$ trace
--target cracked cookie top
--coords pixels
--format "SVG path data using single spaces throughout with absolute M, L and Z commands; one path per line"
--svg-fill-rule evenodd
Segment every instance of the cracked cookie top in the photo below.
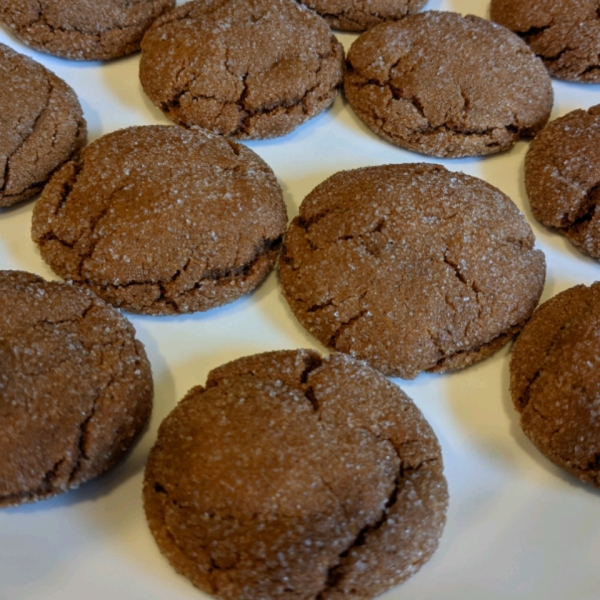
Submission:
M 0 271 L 0 437 L 0 506 L 9 506 L 43 499 L 73 488 L 105 471 L 124 455 L 149 419 L 153 393 L 151 370 L 142 344 L 136 340 L 134 328 L 113 308 L 85 289 L 58 282 L 48 282 L 33 274 L 13 271 Z
M 418 409 L 402 391 L 368 366 L 339 353 L 324 360 L 313 351 L 296 350 L 265 353 L 240 359 L 211 371 L 206 386 L 193 388 L 161 425 L 156 444 L 149 456 L 144 479 L 144 504 L 149 525 L 159 546 L 177 570 L 205 592 L 227 600 L 290 599 L 370 599 L 414 574 L 436 549 L 444 524 L 448 498 L 440 448 L 434 433 Z
M 175 0 L 71 0 L 4 0 L 0 6 L 0 21 L 4 21 L 23 42 L 39 51 L 58 56 L 78 60 L 106 60 L 126 55 L 139 50 L 142 37 L 152 22 L 168 9 L 175 6 Z
M 9 206 L 35 195 L 43 186 L 55 170 L 83 147 L 86 139 L 86 126 L 81 107 L 74 91 L 61 79 L 38 63 L 0 43 L 0 78 L 2 89 L 0 96 L 0 112 L 2 125 L 0 129 L 0 207 Z
M 525 159 L 525 185 L 533 214 L 540 222 L 564 235 L 583 252 L 600 260 L 600 216 L 597 209 L 600 198 L 600 158 L 597 153 L 600 142 L 600 104 L 587 110 L 576 110 L 548 124 L 533 140 Z
M 520 0 L 491 0 L 491 18 L 498 23 L 510 29 L 523 38 L 542 60 L 551 74 L 558 78 L 571 81 L 594 83 L 600 83 L 600 6 L 597 0 L 537 0 L 533 2 L 524 2 Z
M 172 126 L 144 126 L 121 130 L 104 136 L 83 150 L 80 160 L 69 162 L 52 178 L 34 209 L 32 233 L 45 261 L 63 278 L 84 284 L 110 303 L 130 311 L 148 314 L 174 314 L 204 310 L 232 301 L 254 289 L 266 276 L 274 264 L 287 222 L 286 212 L 281 190 L 270 167 L 248 148 L 223 138 Z
M 513 202 L 496 188 L 479 179 L 429 164 L 398 164 L 338 172 L 315 188 L 305 199 L 287 232 L 279 266 L 283 294 L 300 322 L 326 346 L 364 360 L 387 375 L 413 378 L 423 370 L 440 372 L 465 367 L 492 354 L 513 337 L 531 315 L 542 292 L 545 276 L 545 261 L 542 252 L 535 249 L 532 230 Z
M 541 452 L 556 464 L 584 481 L 600 487 L 600 412 L 598 408 L 600 393 L 600 359 L 598 351 L 600 340 L 600 282 L 589 287 L 579 285 L 562 292 L 539 307 L 518 337 L 513 349 L 510 366 L 510 389 L 514 404 L 521 417 L 520 423 L 524 432 Z
M 553 98 L 551 81 L 542 63 L 522 40 L 505 28 L 473 16 L 462 17 L 456 13 L 428 11 L 374 27 L 359 37 L 349 50 L 343 87 L 348 101 L 359 117 L 376 133 L 393 144 L 424 154 L 448 158 L 491 154 L 508 149 L 523 136 L 533 136 L 549 119 Z
M 382 22 L 401 19 L 407 15 L 416 13 L 424 7 L 428 0 L 299 0 L 304 4 L 319 13 L 329 24 L 332 28 L 347 31 L 363 31 Z
M 187 127 L 195 126 L 238 139 L 269 138 L 284 135 L 329 106 L 333 101 L 341 84 L 343 63 L 343 50 L 324 20 L 312 11 L 292 0 L 195 0 L 177 8 L 158 20 L 143 38 L 140 68 L 140 79 L 146 95 L 172 120 Z

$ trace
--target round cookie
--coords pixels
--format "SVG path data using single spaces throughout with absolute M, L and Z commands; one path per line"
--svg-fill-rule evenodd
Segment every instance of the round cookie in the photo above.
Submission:
M 398 388 L 367 366 L 339 353 L 323 359 L 313 351 L 297 350 L 266 353 L 237 360 L 210 372 L 206 388 L 194 387 L 162 424 L 146 467 L 143 496 L 149 526 L 160 548 L 175 568 L 205 592 L 226 600 L 372 598 L 411 576 L 428 560 L 437 547 L 444 525 L 448 498 L 440 448 L 433 430 L 409 398 Z
M 587 110 L 577 110 L 549 123 L 532 141 L 525 160 L 525 184 L 533 215 L 543 224 L 560 232 L 582 251 L 591 256 L 600 259 L 600 216 L 597 210 L 600 185 L 600 158 L 597 153 L 600 142 L 600 104 Z
M 84 284 L 110 303 L 130 311 L 148 314 L 174 314 L 204 310 L 232 301 L 254 289 L 266 276 L 275 262 L 287 221 L 282 192 L 272 171 L 254 152 L 243 146 L 220 137 L 170 126 L 144 126 L 116 131 L 101 138 L 82 151 L 80 160 L 67 163 L 51 180 L 34 208 L 32 233 L 45 261 L 63 278 Z
M 504 28 L 474 16 L 462 17 L 456 13 L 428 11 L 396 21 L 378 25 L 360 36 L 352 45 L 348 53 L 344 89 L 349 103 L 360 118 L 376 133 L 391 143 L 420 153 L 447 158 L 490 154 L 508 149 L 522 137 L 534 135 L 548 121 L 553 101 L 551 81 L 543 65 L 522 40 Z
M 82 148 L 86 139 L 86 124 L 81 107 L 74 91 L 61 79 L 38 63 L 0 43 L 0 79 L 2 86 L 0 97 L 0 113 L 2 120 L 0 131 L 0 207 L 10 206 L 34 195 L 40 191 L 53 172 Z
M 187 127 L 201 127 L 216 133 L 240 139 L 269 138 L 284 135 L 325 109 L 333 102 L 342 80 L 343 50 L 324 20 L 312 11 L 292 0 L 195 0 L 177 8 L 158 20 L 143 38 L 140 77 L 144 92 L 172 120 Z
M 600 282 L 588 287 L 580 285 L 564 291 L 540 306 L 518 337 L 513 349 L 510 367 L 510 388 L 515 407 L 521 416 L 520 426 L 537 448 L 553 462 L 584 481 L 600 487 L 600 414 L 598 410 L 598 399 L 600 395 L 600 374 L 598 348 L 600 336 Z
M 441 372 L 463 368 L 494 353 L 519 331 L 535 308 L 542 291 L 545 275 L 545 256 L 534 248 L 534 237 L 527 221 L 508 197 L 484 181 L 430 164 L 399 164 L 339 172 L 320 184 L 305 198 L 287 233 L 279 265 L 283 293 L 298 320 L 327 347 L 365 360 L 386 375 L 413 378 L 423 371 Z
M 79 0 L 4 0 L 0 5 L 0 20 L 6 23 L 17 37 L 36 50 L 61 57 L 79 60 L 107 60 L 126 55 L 139 50 L 142 37 L 153 21 L 170 8 L 175 6 L 175 0 Z
M 600 83 L 600 14 L 597 0 L 537 0 L 533 2 L 524 2 L 520 0 L 491 0 L 491 18 L 498 23 L 512 30 L 526 41 L 532 49 L 542 60 L 552 75 L 564 80 L 592 83 Z
M 109 469 L 126 453 L 149 419 L 153 393 L 151 370 L 142 344 L 136 340 L 134 328 L 114 309 L 87 290 L 58 282 L 48 282 L 33 274 L 13 271 L 0 271 L 0 359 L 3 365 L 0 384 L 0 506 L 11 506 L 47 498 L 73 488 Z
M 385 21 L 398 20 L 409 14 L 414 14 L 424 7 L 428 0 L 299 0 L 304 4 L 318 13 L 327 21 L 332 28 L 347 31 L 363 31 L 375 25 Z

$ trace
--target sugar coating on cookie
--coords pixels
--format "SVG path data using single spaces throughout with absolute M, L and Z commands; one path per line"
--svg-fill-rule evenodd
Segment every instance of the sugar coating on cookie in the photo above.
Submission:
M 532 49 L 543 61 L 550 73 L 555 77 L 566 80 L 590 83 L 600 83 L 600 14 L 597 0 L 537 0 L 533 2 L 524 2 L 520 0 L 491 0 L 491 18 L 496 22 L 512 30 L 526 41 Z
M 512 338 L 531 315 L 543 290 L 546 264 L 542 252 L 535 249 L 533 231 L 512 201 L 497 189 L 479 179 L 429 164 L 398 164 L 339 172 L 320 184 L 304 200 L 288 230 L 279 264 L 282 292 L 299 321 L 326 346 L 364 360 L 387 375 L 413 378 L 422 371 L 445 371 L 461 368 L 489 356 Z
M 598 350 L 600 343 L 600 282 L 588 287 L 581 285 L 569 289 L 548 300 L 534 314 L 517 339 L 513 349 L 510 366 L 510 388 L 515 407 L 521 416 L 520 423 L 524 432 L 541 452 L 556 464 L 584 481 L 600 487 L 600 357 Z
M 365 364 L 340 354 L 324 359 L 311 350 L 269 352 L 233 361 L 210 372 L 206 386 L 193 388 L 162 424 L 146 466 L 143 495 L 148 524 L 160 548 L 175 568 L 203 591 L 227 600 L 290 599 L 370 599 L 411 576 L 428 560 L 437 547 L 444 526 L 448 497 L 440 448 L 433 431 L 411 400 L 398 388 Z
M 428 11 L 401 20 L 377 25 L 359 37 L 352 45 L 348 53 L 344 85 L 345 95 L 357 115 L 376 133 L 393 144 L 421 153 L 445 158 L 484 155 L 508 149 L 522 137 L 534 135 L 548 121 L 553 101 L 551 81 L 542 63 L 519 37 L 504 28 L 474 16 L 463 17 L 455 13 Z
M 140 79 L 146 95 L 173 120 L 188 127 L 195 126 L 238 139 L 269 138 L 284 135 L 329 106 L 335 98 L 342 79 L 343 50 L 324 20 L 312 11 L 292 0 L 197 0 L 184 4 L 157 21 L 144 37 L 140 67 Z
M 108 60 L 129 54 L 138 50 L 144 33 L 156 18 L 175 5 L 175 0 L 67 0 L 4 0 L 0 6 L 0 21 L 4 21 L 18 38 L 36 50 L 61 57 L 79 60 Z
M 600 259 L 600 217 L 598 210 L 600 183 L 600 158 L 597 151 L 600 146 L 600 104 L 587 110 L 577 110 L 551 122 L 536 136 L 531 144 L 525 159 L 525 180 L 527 193 L 533 214 L 540 222 L 564 235 L 582 251 L 591 256 Z
M 382 22 L 401 19 L 409 14 L 414 14 L 424 7 L 428 0 L 299 0 L 304 4 L 318 13 L 327 21 L 332 28 L 345 31 L 363 31 Z
M 86 285 L 110 303 L 134 312 L 149 314 L 174 314 L 204 310 L 232 301 L 254 289 L 265 277 L 275 262 L 287 221 L 282 192 L 270 167 L 248 148 L 220 137 L 172 126 L 144 126 L 121 130 L 104 136 L 83 150 L 80 160 L 69 162 L 52 178 L 34 209 L 32 233 L 44 259 L 60 277 Z
M 13 271 L 0 271 L 0 359 L 2 366 L 0 383 L 0 506 L 11 506 L 47 498 L 75 487 L 112 467 L 128 450 L 149 419 L 152 404 L 153 388 L 150 366 L 142 344 L 136 340 L 134 328 L 113 308 L 87 290 L 59 282 L 48 282 L 33 274 Z
M 86 123 L 76 94 L 65 82 L 40 64 L 0 43 L 0 112 L 2 123 L 0 130 L 0 206 L 5 207 L 26 199 L 38 193 L 54 171 L 82 148 L 86 139 Z

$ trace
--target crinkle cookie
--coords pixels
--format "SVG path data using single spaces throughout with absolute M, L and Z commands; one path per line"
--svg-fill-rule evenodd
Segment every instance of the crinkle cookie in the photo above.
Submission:
M 398 20 L 409 14 L 414 14 L 424 7 L 428 0 L 299 0 L 304 4 L 317 12 L 335 29 L 347 31 L 363 31 L 375 25 L 385 21 Z
M 491 154 L 509 149 L 522 137 L 533 136 L 549 119 L 553 98 L 551 81 L 542 63 L 522 40 L 505 28 L 473 16 L 463 17 L 455 13 L 428 11 L 374 27 L 355 40 L 348 53 L 344 89 L 348 101 L 359 117 L 376 133 L 391 143 L 419 153 L 448 158 Z
M 555 229 L 566 237 L 583 252 L 600 260 L 600 216 L 598 212 L 600 181 L 600 157 L 597 152 L 600 145 L 600 104 L 587 110 L 577 110 L 551 122 L 536 136 L 529 148 L 525 161 L 525 183 L 532 211 L 535 217 L 546 226 Z
M 532 49 L 542 60 L 552 75 L 564 80 L 592 83 L 600 83 L 600 8 L 597 0 L 537 0 L 533 2 L 525 2 L 521 0 L 491 0 L 491 18 L 498 23 L 512 30 L 526 41 Z
M 339 172 L 320 184 L 303 201 L 298 215 L 289 226 L 279 264 L 280 277 L 284 296 L 301 324 L 327 347 L 363 359 L 387 375 L 413 378 L 423 371 L 441 372 L 463 368 L 496 352 L 517 333 L 532 314 L 542 292 L 545 276 L 545 260 L 541 251 L 534 249 L 534 233 L 510 198 L 482 180 L 429 164 L 398 164 Z
M 152 405 L 153 388 L 150 366 L 142 344 L 136 340 L 134 328 L 119 312 L 87 290 L 59 282 L 48 282 L 33 274 L 13 271 L 0 271 L 0 443 L 0 506 L 11 506 L 47 498 L 71 489 L 109 469 L 125 454 L 148 421 Z
M 228 600 L 286 599 L 291 600 L 370 599 L 411 576 L 429 559 L 437 547 L 444 526 L 448 497 L 440 447 L 433 431 L 409 397 L 374 370 L 340 353 L 324 359 L 313 351 L 297 350 L 265 353 L 236 360 L 210 372 L 206 386 L 192 389 L 162 424 L 146 466 L 143 495 L 148 524 L 160 548 L 174 567 L 204 592 Z
M 584 481 L 600 487 L 600 412 L 598 408 L 600 393 L 600 356 L 598 352 L 600 341 L 600 282 L 588 287 L 580 285 L 564 291 L 540 306 L 519 336 L 514 346 L 510 365 L 511 379 L 510 388 L 515 407 L 521 415 L 520 423 L 524 432 L 542 453 L 559 466 Z
M 284 135 L 325 109 L 333 102 L 342 80 L 343 50 L 324 20 L 312 11 L 292 0 L 195 0 L 179 7 L 158 20 L 143 38 L 140 77 L 145 93 L 171 120 L 188 127 L 199 127 L 224 135 L 240 139 L 269 138 Z
M 86 139 L 86 123 L 76 94 L 64 81 L 38 63 L 0 43 L 0 116 L 2 125 L 0 129 L 0 207 L 6 207 L 31 197 L 40 191 L 53 172 L 82 148 Z
M 287 221 L 282 192 L 270 167 L 250 149 L 221 137 L 171 126 L 145 126 L 126 129 L 106 135 L 84 149 L 79 160 L 69 162 L 54 175 L 34 209 L 32 233 L 44 259 L 60 277 L 86 285 L 108 302 L 130 311 L 156 315 L 174 314 L 204 310 L 232 301 L 254 289 L 266 276 L 275 262 Z
M 126 55 L 139 50 L 141 38 L 152 22 L 168 9 L 175 6 L 175 0 L 4 0 L 0 5 L 0 17 L 22 41 L 36 50 L 61 57 L 79 60 L 106 60 Z

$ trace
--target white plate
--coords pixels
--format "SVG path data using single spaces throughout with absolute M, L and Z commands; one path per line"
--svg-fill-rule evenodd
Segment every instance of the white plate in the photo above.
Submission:
M 423 375 L 411 382 L 397 381 L 429 418 L 442 444 L 451 497 L 446 529 L 437 553 L 417 575 L 385 596 L 386 600 L 406 598 L 438 600 L 589 599 L 600 597 L 600 493 L 563 473 L 540 455 L 520 432 L 508 392 L 508 351 L 508 347 L 493 357 L 460 373 L 441 376 Z M 65 495 L 38 504 L 0 511 L 0 600 L 159 600 L 189 600 L 205 597 L 174 572 L 159 552 L 146 526 L 140 496 L 143 465 L 159 423 L 191 386 L 204 382 L 208 370 L 239 356 L 273 349 L 307 347 L 324 349 L 297 324 L 279 292 L 274 272 L 254 294 L 222 308 L 188 316 L 156 318 L 129 315 L 152 363 L 156 388 L 155 407 L 150 428 L 128 459 L 112 472 Z M 547 258 L 548 273 L 543 300 L 572 285 L 600 280 L 600 265 L 573 249 L 565 240 L 539 226 L 531 217 L 523 187 L 523 160 L 528 144 L 520 141 L 510 152 L 482 159 L 434 160 L 393 147 L 369 132 L 339 96 L 332 109 L 282 139 L 247 143 L 272 166 L 283 188 L 291 219 L 305 195 L 322 180 L 339 170 L 377 164 L 426 161 L 442 163 L 448 168 L 480 177 L 507 193 L 524 211 Z M 106 63 L 79 63 L 50 57 L 28 49 L 2 27 L 0 41 L 38 60 L 72 85 L 79 95 L 89 127 L 89 141 L 126 125 L 169 123 L 142 93 L 137 74 L 139 55 Z M 0 269 L 24 269 L 55 280 L 29 238 L 33 200 L 0 212 Z M 600 104 L 600 86 L 553 82 L 556 99 L 552 119 L 576 108 Z M 488 17 L 489 0 L 429 0 L 428 7 Z M 356 36 L 339 35 L 347 49 Z

